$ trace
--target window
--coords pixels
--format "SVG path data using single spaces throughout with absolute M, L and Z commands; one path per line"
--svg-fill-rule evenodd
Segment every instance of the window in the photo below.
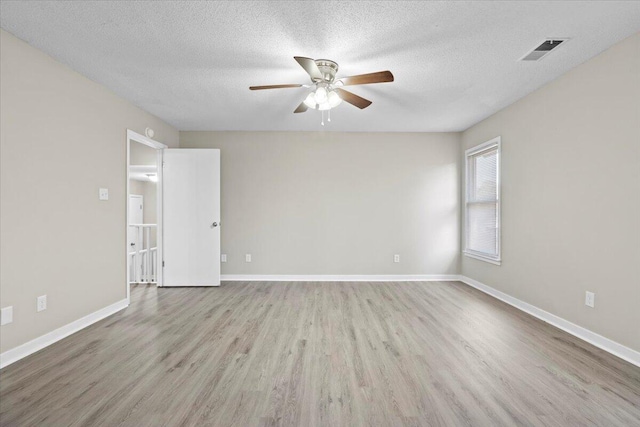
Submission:
M 466 151 L 466 188 L 465 211 L 465 255 L 499 265 L 501 260 L 500 245 L 500 136 Z

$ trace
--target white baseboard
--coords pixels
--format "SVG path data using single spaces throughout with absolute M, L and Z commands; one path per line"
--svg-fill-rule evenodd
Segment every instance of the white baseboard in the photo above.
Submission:
M 125 308 L 129 305 L 127 298 L 117 302 L 99 310 L 61 327 L 19 346 L 0 354 L 0 369 L 5 367 L 56 342 Z
M 634 350 L 600 335 L 532 305 L 493 288 L 471 278 L 464 276 L 460 276 L 460 281 L 500 300 L 564 331 L 591 344 L 616 356 L 628 362 L 640 367 L 640 352 Z
M 221 281 L 285 281 L 308 282 L 322 282 L 326 281 L 347 282 L 353 282 L 357 281 L 368 282 L 407 281 L 460 281 L 460 275 L 389 275 L 240 275 L 230 274 L 228 275 L 221 275 Z

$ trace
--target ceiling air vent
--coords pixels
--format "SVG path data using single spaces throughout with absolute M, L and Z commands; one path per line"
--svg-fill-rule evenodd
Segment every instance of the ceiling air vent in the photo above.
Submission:
M 547 39 L 541 44 L 522 58 L 520 59 L 523 61 L 537 61 L 541 59 L 545 56 L 550 52 L 555 49 L 568 39 Z

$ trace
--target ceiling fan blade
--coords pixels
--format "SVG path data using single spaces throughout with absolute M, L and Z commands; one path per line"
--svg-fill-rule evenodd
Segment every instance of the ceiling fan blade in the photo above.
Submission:
M 305 57 L 300 57 L 296 56 L 294 58 L 311 77 L 312 81 L 321 80 L 323 79 L 322 73 L 320 71 L 317 65 L 313 59 Z
M 302 113 L 307 111 L 308 107 L 303 101 L 294 111 L 294 113 Z
M 372 102 L 368 100 L 350 92 L 340 88 L 336 88 L 335 90 L 344 101 L 353 105 L 361 109 L 365 108 L 372 104 Z
M 253 90 L 276 89 L 287 88 L 294 88 L 301 87 L 304 85 L 298 84 L 283 84 L 279 85 L 275 85 L 257 86 L 252 86 L 248 89 Z
M 353 76 L 342 78 L 339 80 L 343 82 L 343 86 L 354 85 L 359 85 L 377 83 L 390 82 L 394 82 L 394 77 L 392 73 L 388 71 L 383 71 Z

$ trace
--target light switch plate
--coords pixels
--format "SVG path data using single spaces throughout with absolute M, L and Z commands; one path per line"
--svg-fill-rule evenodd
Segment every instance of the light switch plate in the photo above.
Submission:
M 394 257 L 394 263 L 399 263 L 400 261 L 400 256 L 399 254 L 395 254 Z
M 108 200 L 109 198 L 109 192 L 108 188 L 100 188 L 99 191 L 99 199 L 102 200 Z
M 252 257 L 251 254 L 246 254 L 245 256 L 245 260 L 248 264 L 249 263 L 252 261 Z
M 227 261 L 227 255 L 225 254 L 221 254 L 221 261 L 222 263 L 226 263 Z
M 3 326 L 9 324 L 13 322 L 13 306 L 9 306 L 1 309 L 0 310 L 0 326 Z

